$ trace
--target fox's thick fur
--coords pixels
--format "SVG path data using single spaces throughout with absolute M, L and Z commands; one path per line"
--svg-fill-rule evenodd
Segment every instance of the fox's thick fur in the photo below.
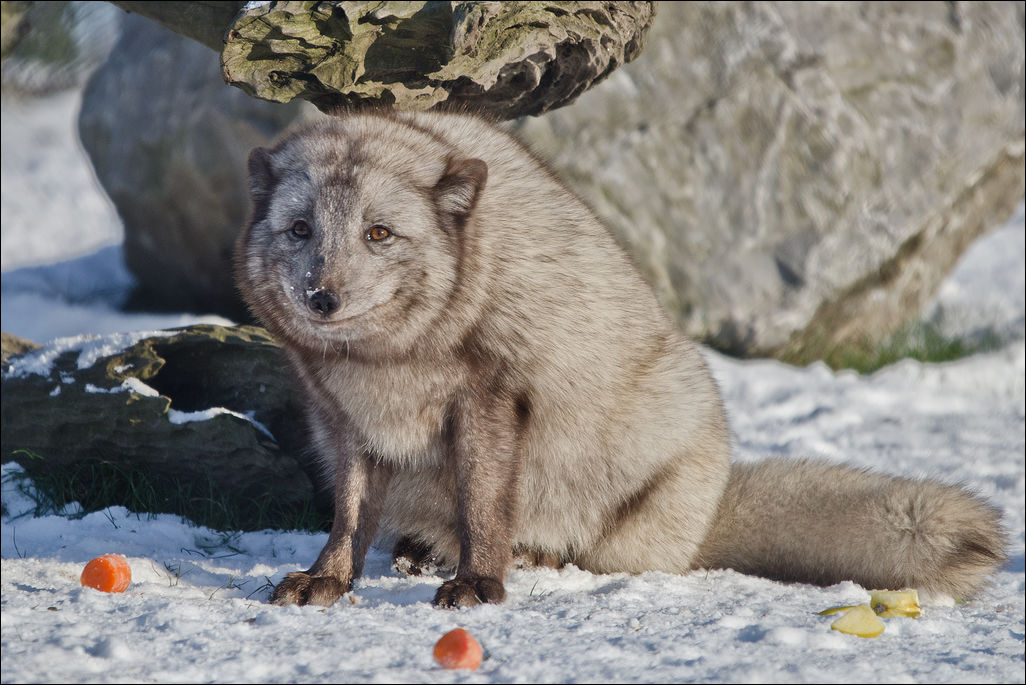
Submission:
M 308 403 L 311 432 L 335 485 L 335 518 L 328 543 L 308 572 L 291 574 L 274 590 L 274 602 L 330 604 L 351 587 L 380 521 L 401 539 L 400 552 L 415 549 L 457 569 L 434 598 L 443 607 L 504 600 L 503 577 L 515 553 L 602 573 L 728 568 L 789 581 L 832 583 L 848 579 L 873 588 L 917 587 L 964 597 L 977 591 L 1005 555 L 998 511 L 960 487 L 896 478 L 815 462 L 777 460 L 731 467 L 727 424 L 718 390 L 697 347 L 678 332 L 632 264 L 588 208 L 513 138 L 479 118 L 459 113 L 345 112 L 287 137 L 271 150 L 255 149 L 249 159 L 254 213 L 237 241 L 237 282 L 251 309 L 282 342 Z

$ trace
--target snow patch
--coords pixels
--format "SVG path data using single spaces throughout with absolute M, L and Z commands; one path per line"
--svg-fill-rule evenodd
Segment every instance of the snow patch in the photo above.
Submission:
M 144 330 L 99 336 L 91 335 L 82 335 L 55 339 L 41 349 L 32 351 L 11 360 L 9 374 L 16 377 L 22 377 L 32 374 L 48 376 L 53 372 L 53 365 L 57 358 L 68 352 L 78 351 L 77 368 L 81 370 L 92 367 L 99 359 L 117 354 L 145 339 L 155 337 L 170 337 L 180 332 L 171 330 Z M 70 376 L 63 382 L 74 382 Z
M 270 439 L 274 440 L 274 436 L 265 425 L 255 419 L 255 412 L 242 413 L 221 407 L 216 407 L 203 410 L 188 412 L 184 412 L 173 409 L 168 409 L 168 420 L 174 424 L 183 424 L 198 421 L 206 421 L 222 415 L 228 415 L 245 421 L 251 424 Z
M 123 381 L 120 385 L 110 388 L 102 388 L 87 382 L 85 390 L 89 393 L 100 393 L 111 394 L 129 391 L 145 397 L 160 397 L 159 392 L 139 379 L 134 377 L 129 377 Z

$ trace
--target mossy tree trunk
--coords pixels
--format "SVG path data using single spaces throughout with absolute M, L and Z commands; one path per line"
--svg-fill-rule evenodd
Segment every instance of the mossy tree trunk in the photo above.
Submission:
M 275 341 L 261 328 L 202 325 L 147 337 L 118 350 L 118 335 L 107 338 L 97 359 L 86 361 L 92 343 L 70 350 L 52 346 L 42 348 L 5 334 L 0 431 L 3 463 L 16 460 L 35 481 L 39 492 L 55 508 L 77 500 L 87 512 L 118 504 L 139 512 L 180 514 L 200 524 L 222 529 L 318 527 L 329 520 L 330 505 L 316 487 L 320 468 L 307 448 L 303 414 L 291 390 L 290 373 Z

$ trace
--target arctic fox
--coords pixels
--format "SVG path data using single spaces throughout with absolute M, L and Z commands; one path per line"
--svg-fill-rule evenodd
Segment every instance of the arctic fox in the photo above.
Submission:
M 699 350 L 677 330 L 633 265 L 591 211 L 521 144 L 480 117 L 450 113 L 344 112 L 285 138 L 271 150 L 256 148 L 249 159 L 253 212 L 237 243 L 237 285 L 252 311 L 281 341 L 306 399 L 310 432 L 334 485 L 335 515 L 328 543 L 307 572 L 289 574 L 273 591 L 272 602 L 329 605 L 350 589 L 380 524 L 400 538 L 396 556 L 428 556 L 456 571 L 435 594 L 435 605 L 457 607 L 505 600 L 504 575 L 517 555 L 601 573 L 729 568 L 782 580 L 829 584 L 849 579 L 871 588 L 917 587 L 964 597 L 978 590 L 1005 555 L 998 511 L 959 487 L 892 477 L 817 462 L 779 460 L 731 466 L 727 423 L 720 394 Z

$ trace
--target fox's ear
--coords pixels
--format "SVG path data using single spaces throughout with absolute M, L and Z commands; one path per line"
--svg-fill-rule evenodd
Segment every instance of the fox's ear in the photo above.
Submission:
M 472 212 L 486 183 L 488 172 L 487 164 L 482 160 L 474 158 L 449 159 L 446 171 L 435 187 L 436 202 L 440 212 L 456 220 L 456 224 L 461 224 Z
M 272 167 L 271 152 L 265 148 L 256 147 L 251 152 L 248 159 L 249 188 L 254 200 L 262 199 L 271 193 L 273 189 L 275 178 Z

